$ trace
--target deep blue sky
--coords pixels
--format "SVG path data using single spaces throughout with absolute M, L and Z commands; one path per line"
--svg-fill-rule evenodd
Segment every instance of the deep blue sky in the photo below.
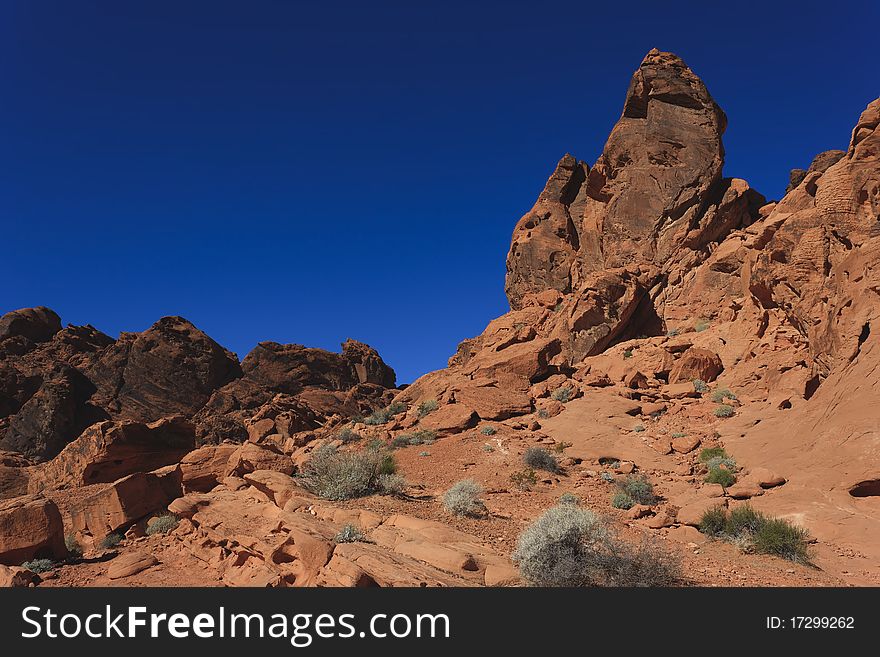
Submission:
M 743 177 L 770 198 L 781 196 L 790 167 L 804 167 L 821 150 L 845 147 L 859 113 L 879 92 L 876 29 L 880 16 L 877 2 L 612 2 L 445 2 L 89 1 L 0 0 L 0 246 L 2 250 L 1 310 L 48 304 L 72 324 L 90 323 L 110 334 L 143 330 L 162 315 L 181 314 L 242 357 L 261 339 L 336 349 L 349 336 L 375 346 L 404 382 L 443 365 L 461 339 L 477 334 L 508 307 L 503 292 L 504 262 L 514 222 L 529 209 L 559 157 L 567 151 L 592 163 L 620 113 L 630 75 L 651 47 L 675 51 L 701 76 L 729 116 L 726 174 Z

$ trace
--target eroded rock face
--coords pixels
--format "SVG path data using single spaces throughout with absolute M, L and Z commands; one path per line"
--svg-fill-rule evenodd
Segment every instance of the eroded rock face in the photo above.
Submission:
M 346 391 L 361 383 L 370 383 L 386 387 L 395 387 L 395 372 L 383 362 L 376 351 L 364 344 L 349 339 L 342 345 L 344 351 L 340 354 L 294 344 L 284 345 L 272 342 L 262 342 L 250 352 L 242 363 L 242 369 L 249 378 L 264 387 L 279 392 L 295 394 L 308 387 L 316 387 L 328 390 Z
M 721 140 L 727 119 L 699 78 L 677 56 L 652 49 L 633 76 L 621 116 L 593 168 L 567 154 L 559 163 L 533 209 L 517 223 L 508 257 L 507 293 L 512 309 L 522 308 L 526 295 L 553 288 L 565 295 L 577 292 L 591 272 L 638 265 L 662 268 L 684 247 L 700 249 L 734 229 L 752 222 L 760 199 L 744 184 L 722 179 L 723 151 Z
M 100 357 L 86 372 L 98 388 L 93 401 L 118 418 L 150 422 L 169 415 L 191 416 L 204 406 L 213 391 L 241 376 L 241 370 L 237 358 L 182 317 L 164 317 L 144 333 L 125 333 L 110 347 L 103 352 Z
M 139 472 L 148 472 L 164 466 L 175 464 L 194 447 L 195 437 L 193 424 L 181 417 L 173 417 L 146 424 L 128 421 L 119 422 L 105 421 L 91 426 L 52 460 L 33 468 L 30 473 L 30 487 L 32 491 L 114 482 L 123 477 Z

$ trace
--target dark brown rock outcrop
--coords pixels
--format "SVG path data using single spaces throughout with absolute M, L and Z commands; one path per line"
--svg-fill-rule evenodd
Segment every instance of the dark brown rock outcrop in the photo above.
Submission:
M 241 376 L 241 369 L 236 357 L 182 317 L 164 317 L 144 333 L 122 333 L 114 345 L 105 350 L 87 372 L 98 388 L 93 400 L 116 418 L 150 422 L 169 415 L 191 416 L 205 404 L 214 390 Z

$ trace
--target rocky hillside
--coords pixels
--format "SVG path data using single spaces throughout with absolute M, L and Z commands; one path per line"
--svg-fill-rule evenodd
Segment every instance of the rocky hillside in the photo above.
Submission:
M 507 261 L 506 291 L 512 311 L 490 322 L 481 336 L 463 341 L 447 366 L 397 390 L 394 373 L 372 348 L 350 339 L 341 353 L 263 342 L 241 361 L 181 317 L 163 318 L 146 332 L 109 338 L 92 326 L 62 328 L 59 317 L 46 307 L 14 311 L 0 318 L 0 491 L 0 565 L 0 582 L 18 585 L 514 585 L 523 582 L 514 548 L 523 529 L 563 495 L 603 516 L 623 545 L 647 544 L 681 562 L 676 585 L 880 584 L 880 437 L 873 403 L 880 393 L 880 98 L 858 117 L 846 151 L 821 152 L 807 170 L 793 169 L 786 197 L 770 204 L 744 180 L 723 177 L 725 115 L 701 80 L 676 55 L 651 50 L 631 79 L 620 118 L 593 166 L 565 154 L 530 211 L 516 224 Z M 751 508 L 805 539 L 803 555 L 769 549 L 752 533 L 733 535 L 707 525 L 710 513 L 744 515 Z M 367 474 L 357 491 L 331 478 L 341 468 Z M 475 480 L 469 494 L 443 495 L 461 479 Z M 42 575 L 34 574 L 34 558 L 52 559 Z

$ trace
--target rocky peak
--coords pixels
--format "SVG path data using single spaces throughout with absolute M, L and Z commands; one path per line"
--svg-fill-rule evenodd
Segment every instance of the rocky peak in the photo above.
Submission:
M 623 112 L 593 168 L 567 154 L 561 159 L 533 208 L 517 223 L 508 257 L 506 290 L 512 309 L 522 308 L 526 295 L 554 288 L 565 295 L 579 290 L 593 272 L 616 268 L 657 267 L 657 276 L 667 264 L 680 258 L 682 249 L 699 250 L 738 226 L 752 222 L 756 216 L 755 194 L 743 180 L 736 184 L 721 179 L 724 152 L 721 138 L 728 120 L 703 83 L 678 56 L 655 49 L 649 52 L 633 75 L 624 101 Z M 717 216 L 721 205 L 736 207 L 733 215 Z M 731 204 L 731 191 L 745 202 Z

